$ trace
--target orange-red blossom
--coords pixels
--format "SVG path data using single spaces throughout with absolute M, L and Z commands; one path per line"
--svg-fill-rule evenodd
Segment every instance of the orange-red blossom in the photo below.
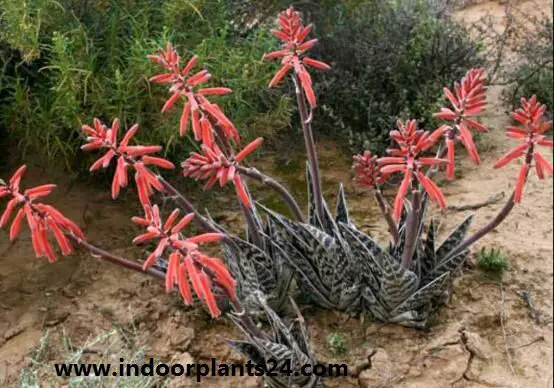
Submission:
M 235 289 L 236 283 L 221 260 L 204 254 L 199 251 L 199 244 L 220 241 L 225 235 L 218 233 L 206 233 L 186 238 L 182 237 L 182 231 L 194 217 L 194 213 L 187 214 L 178 221 L 180 213 L 177 208 L 162 222 L 159 209 L 156 204 L 152 207 L 145 207 L 145 218 L 133 217 L 132 221 L 145 227 L 147 232 L 136 237 L 133 242 L 137 244 L 144 243 L 154 239 L 158 240 L 157 246 L 148 257 L 143 266 L 145 270 L 154 264 L 165 252 L 169 250 L 169 260 L 166 275 L 166 292 L 170 292 L 176 283 L 186 305 L 190 305 L 193 301 L 191 287 L 199 298 L 206 304 L 210 313 L 214 318 L 221 315 L 213 290 L 213 283 L 220 287 L 231 300 L 235 300 Z
M 404 177 L 397 193 L 394 203 L 393 218 L 398 221 L 402 212 L 405 197 L 408 193 L 413 180 L 419 181 L 431 199 L 435 201 L 441 208 L 446 208 L 446 201 L 443 194 L 436 184 L 421 171 L 424 166 L 436 166 L 448 161 L 432 157 L 423 157 L 419 154 L 431 147 L 436 140 L 436 138 L 431 137 L 429 132 L 416 129 L 416 121 L 412 120 L 405 123 L 397 122 L 397 130 L 390 132 L 390 137 L 394 139 L 398 144 L 399 148 L 386 150 L 391 156 L 377 159 L 377 163 L 381 166 L 380 172 L 386 176 L 398 172 L 404 172 Z
M 221 188 L 229 182 L 233 182 L 237 195 L 241 202 L 247 209 L 251 207 L 250 199 L 237 168 L 239 163 L 262 144 L 263 138 L 257 138 L 246 146 L 232 157 L 228 158 L 215 143 L 210 147 L 205 144 L 201 146 L 201 153 L 191 152 L 189 158 L 184 161 L 181 165 L 183 169 L 183 175 L 198 180 L 207 180 L 204 186 L 204 190 L 210 188 L 218 181 Z
M 506 135 L 510 138 L 520 140 L 523 142 L 512 149 L 505 154 L 495 163 L 494 167 L 499 168 L 504 166 L 519 157 L 524 157 L 524 162 L 518 174 L 515 190 L 514 200 L 517 204 L 521 201 L 524 187 L 532 163 L 534 162 L 535 171 L 539 179 L 544 179 L 546 175 L 553 175 L 553 167 L 539 151 L 536 151 L 536 146 L 540 146 L 553 147 L 553 141 L 549 139 L 543 134 L 552 127 L 552 121 L 545 121 L 544 116 L 547 106 L 539 104 L 535 95 L 528 100 L 521 98 L 521 108 L 515 110 L 512 114 L 513 119 L 523 125 L 523 128 L 518 126 L 509 126 Z
M 183 95 L 186 99 L 181 116 L 179 130 L 181 137 L 187 132 L 189 123 L 192 122 L 192 128 L 195 140 L 210 145 L 215 133 L 227 140 L 241 141 L 238 132 L 234 125 L 227 117 L 218 105 L 210 102 L 206 97 L 212 95 L 225 95 L 231 93 L 231 89 L 223 87 L 213 87 L 197 88 L 197 86 L 206 82 L 211 78 L 211 74 L 205 69 L 190 75 L 191 70 L 196 66 L 199 57 L 195 55 L 180 69 L 180 56 L 169 42 L 166 49 L 161 51 L 156 55 L 148 55 L 149 59 L 163 66 L 167 72 L 156 75 L 150 78 L 150 82 L 161 84 L 170 84 L 169 91 L 171 95 L 162 108 L 162 113 L 168 111 Z
M 84 124 L 82 128 L 87 136 L 88 143 L 80 148 L 86 151 L 97 149 L 108 149 L 104 155 L 92 164 L 89 171 L 95 171 L 101 168 L 107 168 L 115 157 L 118 161 L 112 182 L 111 194 L 114 199 L 119 195 L 120 189 L 128 186 L 128 169 L 131 165 L 135 170 L 135 178 L 139 199 L 143 206 L 151 205 L 150 197 L 155 191 L 164 192 L 163 186 L 154 172 L 147 167 L 151 165 L 166 169 L 174 169 L 174 164 L 162 158 L 149 155 L 161 151 L 163 147 L 156 145 L 129 145 L 130 141 L 139 129 L 138 124 L 132 126 L 118 143 L 119 120 L 116 118 L 109 129 L 99 120 L 95 118 L 93 127 Z
M 305 95 L 308 102 L 313 109 L 317 104 L 311 77 L 305 66 L 327 71 L 331 69 L 330 66 L 325 63 L 306 56 L 307 51 L 314 47 L 318 39 L 305 40 L 312 29 L 312 25 L 304 26 L 301 21 L 299 13 L 291 7 L 279 15 L 278 20 L 278 28 L 271 31 L 277 38 L 283 42 L 281 50 L 270 52 L 263 57 L 269 60 L 280 58 L 282 66 L 269 83 L 269 87 L 275 86 L 293 69 L 299 79 Z
M 7 226 L 15 210 L 21 205 L 15 214 L 9 233 L 10 240 L 15 240 L 20 232 L 23 221 L 26 220 L 30 230 L 33 249 L 37 258 L 47 257 L 50 262 L 54 262 L 57 258 L 54 249 L 49 240 L 49 233 L 53 236 L 63 255 L 67 256 L 73 252 L 73 248 L 66 234 L 70 234 L 84 240 L 85 236 L 77 225 L 52 206 L 38 202 L 38 199 L 49 195 L 56 186 L 52 184 L 47 184 L 28 189 L 22 192 L 20 190 L 21 179 L 26 169 L 25 164 L 17 170 L 6 184 L 0 184 L 0 197 L 11 197 L 0 219 L 0 228 Z

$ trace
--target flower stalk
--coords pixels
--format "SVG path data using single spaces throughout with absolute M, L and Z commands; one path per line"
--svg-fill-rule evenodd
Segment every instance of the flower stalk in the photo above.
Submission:
M 311 125 L 311 116 L 308 112 L 307 106 L 304 95 L 301 82 L 297 74 L 293 74 L 293 78 L 295 85 L 296 94 L 300 117 L 304 138 L 312 180 L 312 191 L 314 196 L 316 212 L 320 220 L 324 220 L 323 213 L 323 199 L 321 178 L 316 148 Z
M 515 192 L 514 191 L 507 201 L 494 218 L 486 225 L 480 229 L 472 235 L 466 239 L 455 248 L 445 260 L 453 258 L 463 252 L 483 237 L 492 231 L 502 223 L 510 213 L 514 207 L 516 203 L 514 200 L 515 196 Z
M 294 198 L 286 188 L 274 179 L 269 176 L 264 174 L 255 168 L 249 168 L 242 166 L 238 166 L 237 169 L 241 174 L 247 177 L 255 180 L 273 189 L 280 195 L 283 200 L 287 205 L 296 221 L 304 222 L 304 218 L 301 211 L 299 206 Z
M 380 210 L 386 221 L 388 226 L 388 230 L 391 240 L 394 245 L 398 244 L 399 238 L 398 228 L 396 223 L 393 218 L 392 214 L 391 209 L 383 195 L 379 187 L 376 187 L 374 191 L 374 195 Z
M 264 55 L 264 59 L 270 60 L 281 59 L 282 66 L 269 83 L 269 87 L 273 87 L 281 81 L 288 73 L 292 73 L 301 123 L 306 147 L 310 171 L 312 178 L 312 190 L 314 197 L 316 213 L 321 221 L 325 220 L 324 215 L 322 191 L 322 187 L 317 155 L 311 124 L 313 110 L 317 105 L 316 97 L 312 85 L 312 79 L 307 69 L 308 67 L 325 71 L 329 71 L 331 67 L 325 63 L 307 56 L 307 52 L 317 44 L 317 39 L 306 40 L 312 29 L 312 24 L 304 26 L 299 13 L 292 6 L 278 16 L 278 28 L 271 31 L 275 37 L 281 41 L 281 50 L 271 52 Z M 308 111 L 306 101 L 310 104 L 310 111 Z
M 208 232 L 220 232 L 210 221 L 200 214 L 188 199 L 178 190 L 162 177 L 158 176 L 157 178 L 162 185 L 165 191 L 175 203 L 185 211 L 189 213 L 195 213 L 194 221 L 203 229 Z
M 406 235 L 402 259 L 402 266 L 407 269 L 411 267 L 413 260 L 414 250 L 416 245 L 416 241 L 418 237 L 418 222 L 420 218 L 420 214 L 422 207 L 422 196 L 421 191 L 417 190 L 412 191 L 411 204 L 411 209 L 409 210 L 406 222 Z
M 136 261 L 132 260 L 102 249 L 84 240 L 73 234 L 66 234 L 67 238 L 76 245 L 80 246 L 87 251 L 93 256 L 119 266 L 125 268 L 139 272 L 144 272 L 153 277 L 161 280 L 165 279 L 165 273 L 157 269 L 151 267 L 143 271 L 143 265 Z

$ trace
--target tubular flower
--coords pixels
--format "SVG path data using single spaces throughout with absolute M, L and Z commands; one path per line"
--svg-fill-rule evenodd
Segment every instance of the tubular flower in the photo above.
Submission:
M 442 208 L 446 208 L 446 202 L 444 196 L 436 184 L 422 173 L 421 169 L 426 166 L 436 166 L 446 162 L 446 160 L 435 158 L 418 156 L 421 152 L 429 148 L 436 139 L 430 136 L 429 132 L 416 129 L 416 121 L 412 120 L 405 123 L 397 121 L 398 130 L 391 131 L 390 136 L 398 143 L 399 148 L 386 150 L 391 156 L 377 159 L 377 163 L 381 166 L 380 172 L 386 176 L 396 172 L 404 172 L 404 177 L 398 191 L 394 204 L 393 216 L 395 220 L 399 219 L 402 212 L 404 199 L 410 188 L 413 179 L 419 181 L 431 199 L 432 199 Z
M 272 60 L 280 57 L 282 66 L 270 82 L 269 87 L 272 87 L 279 83 L 289 71 L 293 70 L 299 79 L 308 103 L 313 109 L 317 105 L 310 75 L 305 66 L 327 71 L 331 69 L 326 63 L 305 56 L 306 52 L 316 45 L 317 39 L 305 40 L 312 29 L 312 25 L 304 26 L 297 11 L 290 7 L 279 15 L 278 20 L 278 28 L 271 31 L 277 38 L 283 42 L 281 50 L 275 51 L 264 55 L 264 59 Z
M 91 165 L 90 172 L 103 168 L 107 168 L 113 160 L 117 159 L 116 168 L 112 183 L 111 193 L 113 199 L 117 198 L 121 188 L 126 187 L 128 183 L 128 166 L 133 166 L 135 170 L 135 180 L 141 205 L 150 205 L 150 197 L 156 190 L 163 193 L 163 187 L 156 175 L 146 166 L 153 165 L 166 169 L 174 169 L 174 164 L 162 158 L 149 155 L 161 151 L 162 147 L 157 145 L 141 146 L 129 146 L 129 142 L 139 129 L 138 124 L 133 125 L 126 133 L 118 144 L 118 136 L 119 122 L 117 118 L 113 121 L 112 125 L 109 129 L 95 117 L 93 127 L 84 124 L 82 128 L 86 135 L 88 143 L 80 148 L 86 151 L 96 149 L 109 149 L 104 155 Z
M 202 145 L 202 154 L 195 152 L 190 153 L 189 158 L 184 161 L 181 165 L 183 169 L 183 175 L 198 180 L 207 180 L 203 189 L 210 189 L 217 181 L 221 187 L 229 182 L 233 182 L 239 199 L 246 208 L 251 208 L 250 200 L 238 171 L 238 164 L 246 157 L 261 145 L 263 138 L 258 138 L 250 143 L 231 158 L 227 158 L 218 146 L 214 144 L 210 147 L 205 144 Z
M 504 166 L 517 158 L 524 156 L 524 162 L 520 170 L 516 184 L 514 200 L 518 204 L 521 200 L 524 186 L 532 163 L 534 162 L 535 171 L 540 180 L 544 179 L 546 174 L 553 176 L 553 167 L 540 152 L 535 150 L 536 146 L 540 146 L 553 147 L 553 141 L 548 139 L 544 133 L 548 131 L 552 126 L 552 121 L 544 122 L 544 116 L 547 106 L 539 104 L 535 95 L 529 101 L 521 97 L 521 107 L 512 113 L 512 118 L 524 126 L 523 127 L 513 126 L 509 126 L 506 135 L 511 138 L 520 140 L 523 142 L 512 149 L 505 154 L 495 163 L 494 167 L 499 168 Z
M 26 220 L 31 232 L 32 245 L 37 258 L 47 257 L 50 262 L 54 262 L 57 258 L 47 234 L 52 234 L 61 251 L 62 255 L 67 256 L 74 251 L 67 235 L 73 235 L 81 239 L 86 239 L 80 228 L 75 223 L 64 216 L 52 206 L 36 202 L 37 199 L 49 195 L 56 186 L 52 184 L 48 184 L 28 189 L 20 193 L 20 181 L 27 166 L 21 166 L 14 174 L 7 184 L 0 184 L 0 197 L 11 197 L 0 219 L 0 227 L 6 227 L 14 213 L 15 213 L 9 232 L 10 240 L 15 240 L 21 231 L 22 222 Z
M 368 190 L 371 190 L 378 187 L 386 181 L 387 176 L 381 173 L 379 164 L 377 162 L 378 156 L 372 156 L 370 151 L 366 151 L 361 155 L 354 155 L 354 163 L 352 167 L 355 173 L 354 183 L 364 187 Z
M 236 283 L 223 263 L 219 259 L 207 256 L 199 251 L 198 244 L 220 241 L 225 235 L 218 233 L 206 233 L 184 239 L 181 233 L 194 217 L 194 213 L 190 213 L 184 216 L 178 221 L 179 215 L 179 210 L 175 209 L 162 224 L 159 209 L 155 204 L 153 207 L 145 206 L 145 218 L 133 217 L 132 221 L 147 228 L 147 232 L 136 237 L 132 242 L 139 244 L 155 239 L 159 240 L 157 246 L 148 257 L 143 266 L 145 270 L 154 264 L 166 251 L 170 251 L 166 276 L 166 292 L 170 292 L 177 283 L 179 292 L 188 306 L 193 302 L 192 294 L 190 285 L 199 298 L 206 304 L 212 317 L 219 317 L 221 313 L 216 301 L 216 297 L 211 289 L 214 282 L 230 299 L 234 300 Z
M 209 142 L 213 141 L 214 132 L 228 140 L 232 139 L 236 142 L 241 141 L 238 132 L 234 125 L 226 116 L 218 105 L 210 103 L 205 96 L 214 95 L 225 95 L 232 92 L 230 88 L 218 87 L 197 88 L 211 78 L 211 74 L 205 69 L 190 75 L 191 71 L 198 62 L 198 56 L 193 56 L 181 70 L 180 65 L 180 56 L 169 42 L 166 49 L 161 51 L 156 55 L 148 55 L 149 59 L 163 66 L 167 72 L 150 77 L 150 82 L 161 84 L 170 84 L 169 91 L 171 95 L 162 108 L 162 113 L 168 111 L 183 95 L 186 99 L 181 116 L 179 132 L 182 137 L 188 131 L 189 121 L 192 122 L 192 129 L 196 141 Z
M 454 92 L 447 88 L 443 89 L 445 98 L 450 102 L 453 108 L 441 108 L 440 112 L 434 114 L 434 116 L 442 119 L 455 121 L 452 126 L 443 126 L 437 130 L 436 136 L 444 135 L 449 163 L 446 175 L 448 179 L 454 179 L 454 141 L 458 140 L 463 144 L 474 163 L 479 164 L 480 160 L 470 129 L 473 129 L 479 132 L 487 132 L 487 128 L 472 117 L 476 116 L 484 111 L 486 106 L 485 95 L 486 89 L 484 85 L 486 80 L 484 76 L 484 69 L 470 69 L 459 83 L 454 83 Z

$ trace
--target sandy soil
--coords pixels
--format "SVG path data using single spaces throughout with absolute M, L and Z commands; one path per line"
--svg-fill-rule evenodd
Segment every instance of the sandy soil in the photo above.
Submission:
M 523 201 L 497 231 L 488 235 L 472 248 L 475 253 L 483 246 L 500 248 L 510 261 L 510 269 L 501 282 L 471 268 L 455 283 L 450 301 L 439 313 L 432 328 L 426 332 L 351 319 L 340 313 L 311 309 L 304 310 L 316 352 L 325 361 L 347 363 L 352 371 L 371 355 L 372 367 L 346 379 L 328 380 L 328 386 L 395 387 L 552 387 L 553 229 L 552 181 L 540 182 L 533 176 L 527 186 Z M 137 354 L 161 360 L 185 363 L 207 361 L 215 357 L 221 362 L 238 362 L 242 359 L 226 347 L 218 337 L 239 337 L 237 330 L 224 320 L 211 321 L 201 309 L 183 307 L 176 295 L 165 295 L 161 286 L 141 275 L 120 269 L 83 254 L 61 259 L 53 265 L 34 259 L 27 231 L 16 244 L 9 244 L 5 231 L 0 233 L 0 385 L 17 386 L 23 369 L 30 368 L 40 377 L 43 386 L 62 386 L 65 382 L 52 379 L 53 363 L 66 357 L 68 336 L 76 348 L 85 348 L 82 359 L 91 362 L 106 360 L 117 362 L 120 356 L 128 359 Z M 47 174 L 35 165 L 24 181 L 27 185 L 54 181 L 60 185 L 52 200 L 62 211 L 80 224 L 91 241 L 137 259 L 142 253 L 129 242 L 137 231 L 128 221 L 138 208 L 133 198 L 116 202 L 109 200 L 108 188 L 78 184 L 62 174 Z M 499 98 L 501 89 L 492 87 L 488 96 L 491 104 L 483 121 L 492 129 L 481 141 L 489 150 L 482 155 L 483 163 L 479 168 L 464 160 L 463 177 L 443 187 L 450 205 L 475 204 L 503 192 L 508 196 L 513 188 L 518 169 L 517 163 L 495 171 L 491 164 L 512 144 L 503 137 L 503 129 L 509 122 Z M 325 184 L 331 198 L 339 181 L 347 183 L 347 193 L 357 224 L 383 236 L 385 226 L 375 222 L 374 202 L 351 185 L 349 171 L 350 159 L 327 142 L 319 148 L 327 175 Z M 205 387 L 254 387 L 260 385 L 256 378 L 205 379 Z M 489 221 L 503 204 L 498 203 L 478 209 L 472 230 Z M 340 355 L 333 354 L 327 344 L 327 337 L 335 332 L 345 340 L 347 351 Z M 464 11 L 464 16 L 477 17 L 479 13 L 503 8 L 496 3 L 477 4 Z M 449 210 L 442 229 L 446 231 L 470 212 Z M 192 379 L 178 378 L 161 382 L 177 387 L 194 386 Z M 34 351 L 47 331 L 50 336 L 39 357 Z M 522 290 L 532 297 L 535 315 L 520 295 Z M 112 330 L 110 338 L 95 342 L 90 339 Z M 231 224 L 238 220 L 230 211 L 222 214 Z M 217 202 L 222 207 L 231 199 L 223 195 Z M 117 380 L 104 384 L 113 386 Z

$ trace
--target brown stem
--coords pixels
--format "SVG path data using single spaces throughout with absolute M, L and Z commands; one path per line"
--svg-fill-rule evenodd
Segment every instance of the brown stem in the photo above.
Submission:
M 411 208 L 407 216 L 405 227 L 405 241 L 402 258 L 402 264 L 404 268 L 409 269 L 412 263 L 414 251 L 416 244 L 419 215 L 421 210 L 421 193 L 418 189 L 412 192 Z
M 165 279 L 165 273 L 156 269 L 151 267 L 144 271 L 141 264 L 133 260 L 125 258 L 104 250 L 83 240 L 72 234 L 67 234 L 68 239 L 74 244 L 83 248 L 90 252 L 93 256 L 97 256 L 102 259 L 117 265 L 139 272 L 147 274 L 161 280 Z M 249 332 L 254 333 L 261 338 L 266 338 L 265 334 L 258 328 L 250 316 L 245 310 L 237 298 L 231 298 L 231 295 L 226 295 L 234 311 L 245 327 L 248 328 Z M 211 274 L 213 279 L 215 278 L 215 274 Z
M 162 177 L 158 176 L 157 178 L 163 186 L 165 192 L 172 196 L 176 203 L 181 207 L 188 212 L 195 213 L 194 221 L 201 227 L 205 230 L 209 232 L 216 232 L 220 233 L 221 231 L 214 227 L 205 217 L 201 215 L 187 199 L 174 187 Z
M 262 240 L 258 228 L 254 219 L 254 214 L 253 216 L 252 208 L 246 208 L 241 202 L 241 208 L 245 217 L 249 234 L 249 236 L 252 240 L 253 245 L 263 250 L 262 244 Z
M 279 193 L 282 198 L 289 208 L 297 221 L 302 222 L 304 221 L 300 208 L 294 198 L 287 189 L 274 179 L 262 173 L 258 170 L 254 168 L 247 168 L 242 166 L 238 166 L 238 171 L 245 176 L 256 180 L 272 188 Z
M 135 261 L 104 250 L 72 234 L 66 234 L 69 240 L 75 244 L 89 251 L 93 256 L 97 256 L 102 259 L 117 265 L 139 272 L 146 273 L 156 278 L 165 279 L 165 273 L 154 268 L 148 268 L 145 272 L 141 263 Z
M 304 137 L 312 179 L 312 187 L 315 203 L 316 212 L 323 223 L 324 219 L 323 214 L 323 205 L 322 188 L 316 148 L 310 121 L 312 120 L 308 112 L 302 86 L 298 75 L 294 72 L 293 79 L 295 84 L 297 100 Z
M 496 216 L 486 225 L 480 229 L 457 246 L 448 256 L 445 260 L 452 258 L 464 251 L 484 236 L 496 228 L 509 214 L 515 205 L 515 190 Z M 533 158 L 534 148 L 532 145 L 527 151 L 525 159 L 525 164 L 531 165 Z M 529 169 L 525 177 L 525 181 L 527 180 L 529 173 Z
M 438 147 L 437 152 L 435 156 L 435 158 L 441 159 L 445 157 L 447 153 L 447 149 L 443 148 L 443 144 L 441 143 Z M 437 165 L 437 166 L 429 168 L 426 174 L 426 175 L 430 180 L 439 170 L 441 165 Z M 420 183 L 419 185 L 419 189 L 421 189 L 422 185 Z
M 374 194 L 377 201 L 379 207 L 388 225 L 388 230 L 393 243 L 395 245 L 398 243 L 399 237 L 398 229 L 396 223 L 393 218 L 390 207 L 387 202 L 379 188 L 374 189 Z
M 493 230 L 506 218 L 513 208 L 515 204 L 514 199 L 515 193 L 514 191 L 506 203 L 495 217 L 486 225 L 471 236 L 458 245 L 449 255 L 445 260 L 447 260 L 459 254 L 468 248 L 484 236 Z

